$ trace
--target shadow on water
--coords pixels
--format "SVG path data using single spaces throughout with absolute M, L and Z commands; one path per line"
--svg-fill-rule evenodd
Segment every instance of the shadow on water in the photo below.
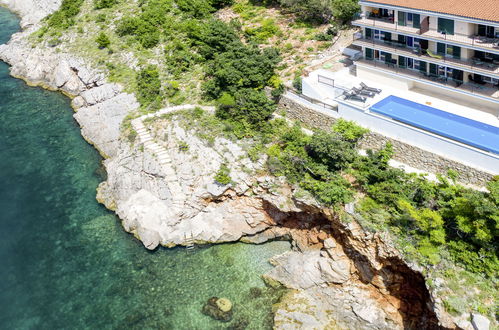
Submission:
M 0 329 L 160 328 L 165 329 L 217 329 L 226 327 L 260 329 L 270 328 L 272 304 L 275 300 L 275 294 L 264 286 L 260 275 L 272 267 L 266 261 L 272 256 L 290 248 L 287 242 L 276 242 L 260 246 L 229 244 L 198 249 L 190 254 L 183 249 L 161 249 L 150 253 L 137 241 L 123 231 L 116 217 L 95 201 L 95 190 L 102 177 L 99 154 L 81 138 L 78 127 L 74 121 L 68 99 L 59 94 L 29 87 L 21 81 L 8 76 L 8 66 L 0 61 L 0 256 Z M 227 297 L 235 303 L 234 321 L 222 324 L 200 313 L 203 303 L 212 296 Z M 11 13 L 0 7 L 0 42 L 6 42 L 18 28 L 18 19 Z

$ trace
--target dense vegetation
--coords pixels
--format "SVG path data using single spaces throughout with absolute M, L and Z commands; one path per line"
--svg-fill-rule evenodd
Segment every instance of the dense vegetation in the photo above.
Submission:
M 361 213 L 373 228 L 391 230 L 408 238 L 412 244 L 407 245 L 407 252 L 425 264 L 438 265 L 442 256 L 449 252 L 451 258 L 473 272 L 485 274 L 490 277 L 497 276 L 499 270 L 498 249 L 497 245 L 499 230 L 499 178 L 487 184 L 489 192 L 474 191 L 452 183 L 455 173 L 449 172 L 450 179 L 441 177 L 439 182 L 432 182 L 413 174 L 408 174 L 401 170 L 387 166 L 393 152 L 390 145 L 379 151 L 368 151 L 367 157 L 359 155 L 356 150 L 356 143 L 366 131 L 351 123 L 339 120 L 331 132 L 317 131 L 310 137 L 302 132 L 299 126 L 272 133 L 279 138 L 273 141 L 266 151 L 269 156 L 269 168 L 275 175 L 284 175 L 310 192 L 322 203 L 332 206 L 346 203 L 361 195 L 366 196 L 360 201 Z
M 277 5 L 281 6 L 281 7 L 290 11 L 305 20 L 320 23 L 325 23 L 330 21 L 333 17 L 344 23 L 350 20 L 360 10 L 360 6 L 358 5 L 358 1 L 354 0 L 262 0 L 257 2 L 262 2 L 266 4 Z

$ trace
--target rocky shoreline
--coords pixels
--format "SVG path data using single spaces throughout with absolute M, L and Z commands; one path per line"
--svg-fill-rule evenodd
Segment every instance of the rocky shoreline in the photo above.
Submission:
M 70 54 L 32 46 L 26 38 L 37 29 L 39 20 L 60 6 L 59 0 L 34 0 L 28 1 L 0 0 L 1 4 L 20 14 L 24 30 L 14 35 L 8 45 L 0 45 L 0 59 L 12 65 L 11 74 L 30 84 L 61 92 L 72 98 L 74 117 L 81 127 L 83 137 L 103 155 L 108 178 L 98 188 L 98 200 L 119 215 L 126 231 L 135 235 L 149 249 L 155 249 L 158 245 L 169 246 L 241 241 L 256 244 L 275 239 L 288 239 L 293 242 L 294 250 L 271 260 L 276 267 L 264 277 L 270 285 L 283 285 L 291 290 L 275 311 L 275 328 L 321 329 L 326 328 L 386 329 L 419 328 L 454 328 L 473 329 L 472 324 L 463 317 L 456 319 L 445 312 L 439 299 L 426 287 L 424 278 L 417 266 L 406 264 L 398 251 L 389 244 L 387 238 L 365 231 L 355 220 L 355 216 L 344 213 L 349 221 L 341 220 L 338 214 L 320 207 L 311 199 L 297 197 L 284 179 L 258 175 L 266 159 L 253 162 L 247 158 L 242 146 L 222 138 L 216 138 L 214 143 L 208 144 L 170 118 L 157 117 L 154 122 L 138 117 L 138 137 L 132 142 L 122 136 L 121 125 L 126 116 L 140 107 L 135 96 L 124 92 L 120 86 L 106 81 L 105 74 L 89 68 L 84 59 L 75 58 Z M 228 164 L 235 185 L 222 186 L 214 183 L 213 176 L 221 164 Z M 182 145 L 188 145 L 188 152 L 179 151 Z

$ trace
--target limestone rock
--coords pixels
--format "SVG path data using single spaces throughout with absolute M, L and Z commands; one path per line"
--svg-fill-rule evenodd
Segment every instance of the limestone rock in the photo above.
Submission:
M 319 258 L 318 263 L 319 267 L 322 274 L 322 277 L 326 282 L 331 283 L 340 284 L 346 282 L 350 277 L 350 262 L 346 259 L 335 261 L 331 259 L 327 258 Z
M 473 313 L 471 315 L 471 322 L 474 329 L 475 330 L 488 330 L 490 326 L 490 320 L 481 314 Z
M 307 289 L 319 285 L 327 283 L 336 283 L 338 284 L 346 282 L 350 277 L 350 264 L 348 260 L 341 260 L 337 261 L 321 256 L 321 251 L 317 250 L 310 250 L 302 253 L 298 252 L 288 252 L 272 259 L 275 268 L 268 272 L 265 276 L 278 281 L 287 287 L 295 289 Z
M 92 142 L 105 157 L 112 157 L 116 155 L 118 150 L 121 124 L 123 120 L 130 111 L 137 109 L 139 105 L 134 96 L 126 93 L 122 93 L 114 96 L 99 103 L 78 109 L 74 117 L 80 125 L 82 130 L 82 134 L 87 140 Z M 95 101 L 95 97 L 102 99 L 102 94 L 90 94 L 90 90 L 85 94 L 86 100 Z
M 63 0 L 0 0 L 0 4 L 4 5 L 21 16 L 21 27 L 25 28 L 30 25 L 37 23 L 45 17 L 58 9 L 62 1 Z

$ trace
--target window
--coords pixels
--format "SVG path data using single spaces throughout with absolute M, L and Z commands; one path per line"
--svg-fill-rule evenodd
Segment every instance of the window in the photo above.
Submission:
M 391 41 L 391 33 L 389 32 L 382 32 L 383 36 L 383 38 L 381 38 L 385 41 L 389 41 L 387 42 Z
M 429 70 L 430 74 L 435 76 L 438 75 L 438 66 L 436 64 L 430 63 L 429 66 Z
M 413 14 L 413 26 L 414 28 L 418 28 L 418 30 L 421 26 L 420 21 L 421 21 L 420 16 L 419 14 Z
M 391 61 L 392 57 L 390 53 L 388 53 L 381 51 L 380 53 L 379 60 L 384 62 L 387 63 L 391 63 Z
M 365 35 L 366 39 L 371 39 L 373 34 L 373 30 L 369 28 L 366 28 L 365 31 Z
M 446 45 L 443 43 L 437 43 L 437 53 L 440 55 L 445 55 L 446 51 Z
M 414 38 L 414 45 L 413 43 L 414 48 L 420 48 L 420 43 L 421 39 L 417 38 Z
M 414 64 L 414 60 L 411 58 L 407 58 L 407 68 L 412 69 L 413 69 Z
M 461 57 L 461 48 L 457 46 L 454 46 L 442 43 L 437 43 L 437 53 L 441 55 L 443 55 L 447 57 L 452 57 L 458 59 Z
M 479 25 L 478 26 L 478 35 L 481 36 L 492 38 L 496 37 L 497 33 L 496 31 L 495 33 L 495 29 L 493 26 Z
M 402 26 L 406 26 L 406 13 L 404 12 L 399 11 L 398 14 L 398 25 Z
M 491 77 L 485 76 L 481 76 L 481 80 L 484 82 L 490 83 L 495 85 L 499 83 L 499 79 L 496 79 Z
M 414 63 L 414 69 L 418 70 L 422 72 L 426 72 L 427 71 L 426 66 L 427 68 L 427 63 L 423 61 L 415 60 Z
M 450 19 L 440 18 L 438 18 L 438 32 L 447 34 L 452 35 L 454 35 L 454 21 Z
M 367 48 L 365 49 L 366 55 L 366 59 L 371 60 L 373 59 L 373 49 Z
M 399 67 L 402 68 L 406 68 L 407 66 L 407 58 L 403 57 L 404 56 L 400 56 L 398 57 L 399 61 Z

